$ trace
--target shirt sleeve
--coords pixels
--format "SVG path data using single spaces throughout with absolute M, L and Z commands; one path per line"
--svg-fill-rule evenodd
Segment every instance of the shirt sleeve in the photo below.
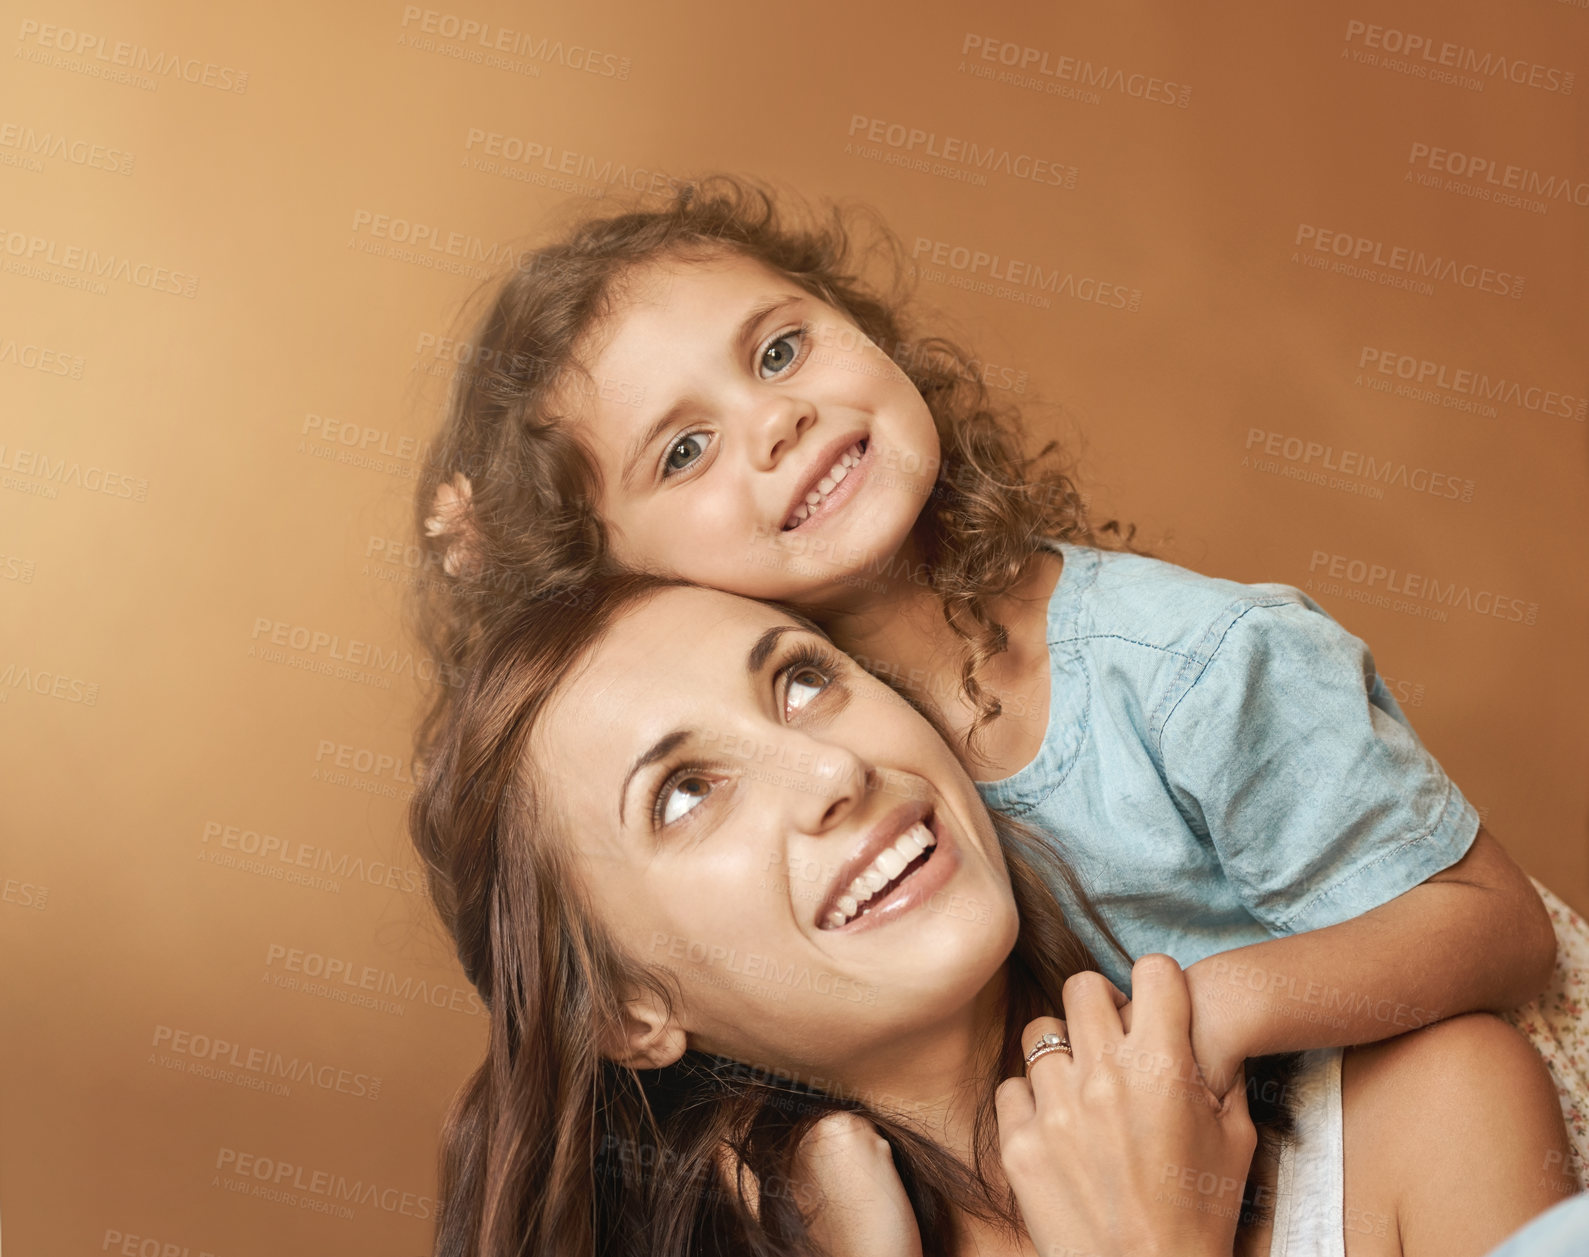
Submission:
M 1479 815 L 1421 743 L 1377 674 L 1370 650 L 1301 592 L 1284 601 L 1238 603 L 1206 664 L 1192 667 L 1162 724 L 1159 754 L 1172 795 L 1192 829 L 1211 842 L 1237 893 L 1258 920 L 1280 935 L 1343 922 L 1387 902 L 1455 863 L 1466 853 L 1478 831 Z

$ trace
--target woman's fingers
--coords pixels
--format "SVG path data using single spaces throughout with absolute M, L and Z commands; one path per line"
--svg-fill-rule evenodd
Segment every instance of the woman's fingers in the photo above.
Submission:
M 1219 1095 L 1205 1087 L 1196 1055 L 1191 992 L 1184 971 L 1171 956 L 1151 953 L 1138 959 L 1132 969 L 1133 1002 L 1130 1010 L 1129 1035 L 1124 1050 L 1141 1069 L 1150 1067 L 1169 1081 L 1203 1093 L 1210 1108 L 1219 1108 Z
M 1236 1071 L 1231 1086 L 1219 1100 L 1218 1114 L 1223 1124 L 1234 1130 L 1246 1129 L 1256 1140 L 1256 1129 L 1249 1113 L 1245 1069 L 1245 1062 Z
M 1024 1126 L 1034 1118 L 1036 1111 L 1036 1101 L 1030 1082 L 1024 1077 L 1010 1077 L 1000 1083 L 995 1092 L 995 1104 L 997 1124 L 1001 1133 Z
M 1045 1050 L 1025 1067 L 1029 1095 L 1033 1098 L 1034 1103 L 1043 1090 L 1054 1084 L 1062 1071 L 1073 1067 L 1073 1044 L 1068 1050 L 1056 1047 Z M 1052 1017 L 1040 1017 L 1028 1023 L 1021 1036 L 1023 1059 L 1030 1058 L 1034 1050 L 1050 1035 L 1057 1036 L 1060 1043 L 1070 1045 L 1069 1030 L 1066 1021 Z
M 1148 957 L 1133 970 L 1133 1000 L 1123 1015 L 1120 994 L 1098 973 L 1073 975 L 1062 992 L 1066 1019 L 1038 1018 L 1026 1027 L 1022 1047 L 1029 1052 L 1043 1034 L 1067 1032 L 1075 1057 L 1054 1051 L 1032 1062 L 1024 1078 L 1008 1078 L 996 1092 L 1001 1160 L 1033 1244 L 1039 1252 L 1230 1252 L 1237 1219 L 1236 1205 L 1256 1141 L 1242 1086 L 1223 1097 L 1223 1108 L 1197 1077 L 1190 1044 L 1190 999 L 1180 967 L 1167 956 Z M 1179 1180 L 1217 1183 L 1221 1194 L 1206 1209 L 1165 1188 L 1167 1169 Z
M 1072 975 L 1066 982 L 1062 992 L 1066 1022 L 1069 1028 L 1072 1044 L 1079 1058 L 1089 1062 L 1112 1051 L 1125 1035 L 1118 1009 L 1124 1002 L 1124 997 L 1104 975 L 1090 970 Z
M 1189 1041 L 1192 1007 L 1189 986 L 1181 966 L 1170 955 L 1150 954 L 1138 959 L 1132 967 L 1133 1011 L 1131 1032 L 1133 1036 L 1150 1038 L 1157 1044 L 1185 1044 Z

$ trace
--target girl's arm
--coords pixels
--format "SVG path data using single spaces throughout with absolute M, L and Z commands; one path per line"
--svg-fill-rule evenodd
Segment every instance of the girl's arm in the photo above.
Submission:
M 1272 600 L 1238 601 L 1211 624 L 1204 637 L 1218 645 L 1195 649 L 1147 709 L 1163 714 L 1157 744 L 1167 786 L 1192 831 L 1209 844 L 1238 900 L 1275 938 L 1197 962 L 1188 970 L 1197 1011 L 1193 1032 L 1199 1059 L 1220 1080 L 1245 1053 L 1375 1041 L 1461 1011 L 1515 1007 L 1543 989 L 1553 962 L 1554 936 L 1538 893 L 1481 826 L 1479 815 L 1415 734 L 1380 676 L 1367 646 L 1303 594 L 1278 588 Z M 1201 890 L 1194 881 L 1183 888 L 1189 900 Z
M 1512 1008 L 1536 996 L 1547 984 L 1555 958 L 1555 939 L 1547 911 L 1527 877 L 1482 827 L 1464 858 L 1391 901 L 1340 924 L 1275 939 L 1205 958 L 1185 970 L 1193 1000 L 1192 1037 L 1195 1055 L 1215 1091 L 1222 1090 L 1243 1058 L 1305 1048 L 1352 1045 L 1378 1041 L 1459 1013 Z

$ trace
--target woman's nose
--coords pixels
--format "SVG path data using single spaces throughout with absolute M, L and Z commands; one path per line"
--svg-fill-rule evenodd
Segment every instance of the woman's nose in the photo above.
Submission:
M 791 778 L 786 784 L 794 826 L 806 834 L 821 834 L 839 825 L 862 805 L 863 801 L 877 788 L 879 777 L 872 765 L 853 751 L 830 744 L 818 744 L 812 747 L 805 771 Z

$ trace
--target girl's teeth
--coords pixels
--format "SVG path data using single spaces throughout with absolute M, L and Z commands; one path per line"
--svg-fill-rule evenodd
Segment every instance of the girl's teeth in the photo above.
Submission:
M 840 456 L 839 460 L 818 483 L 817 487 L 808 493 L 803 504 L 797 507 L 786 522 L 785 529 L 792 528 L 803 522 L 833 489 L 846 478 L 850 469 L 859 464 L 861 455 L 858 442 Z
M 858 910 L 859 902 L 853 897 L 847 894 L 840 897 L 837 903 L 838 910 L 847 916 L 852 915 Z

